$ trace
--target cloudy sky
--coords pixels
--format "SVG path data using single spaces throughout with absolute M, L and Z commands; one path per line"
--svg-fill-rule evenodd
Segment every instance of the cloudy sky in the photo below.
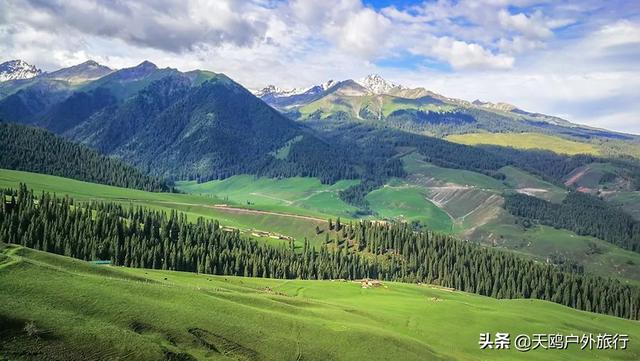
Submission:
M 169 66 L 182 70 L 205 69 L 225 73 L 251 89 L 273 84 L 283 87 L 303 87 L 333 79 L 359 78 L 371 73 L 378 73 L 389 80 L 409 86 L 421 86 L 451 97 L 513 103 L 526 110 L 561 116 L 575 122 L 622 131 L 640 133 L 640 1 L 544 1 L 514 0 L 440 1 L 340 0 L 161 0 L 137 1 L 115 0 L 1 0 L 0 5 L 0 62 L 19 57 L 48 71 L 92 59 L 115 68 L 129 67 L 147 59 L 162 67 Z

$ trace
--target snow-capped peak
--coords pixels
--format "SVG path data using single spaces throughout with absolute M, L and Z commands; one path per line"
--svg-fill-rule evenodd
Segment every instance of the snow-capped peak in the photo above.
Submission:
M 328 81 L 320 85 L 320 86 L 322 89 L 323 90 L 327 90 L 337 84 L 337 82 L 333 80 L 328 80 Z
M 28 79 L 39 75 L 43 72 L 34 66 L 27 63 L 21 60 L 12 60 L 0 64 L 0 82 L 11 80 Z
M 384 94 L 388 93 L 392 90 L 397 89 L 405 89 L 405 87 L 393 83 L 386 80 L 377 74 L 371 74 L 357 81 L 357 83 L 365 88 L 369 91 L 374 94 Z
M 259 90 L 254 92 L 255 96 L 262 97 L 269 95 L 277 97 L 285 97 L 303 93 L 305 91 L 297 88 L 287 89 L 283 89 L 278 87 L 274 85 L 269 85 Z
M 324 83 L 306 88 L 299 88 L 283 89 L 278 87 L 274 85 L 269 85 L 259 90 L 253 92 L 255 96 L 262 98 L 268 96 L 277 97 L 277 98 L 294 96 L 297 95 L 314 95 L 327 90 L 337 84 L 334 80 L 330 80 Z

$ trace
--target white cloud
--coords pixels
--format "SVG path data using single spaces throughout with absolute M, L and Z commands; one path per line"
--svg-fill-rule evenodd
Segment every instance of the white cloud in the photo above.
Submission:
M 342 26 L 333 28 L 328 31 L 343 50 L 356 54 L 362 57 L 367 58 L 383 53 L 387 45 L 388 33 L 391 26 L 390 20 L 370 9 L 363 9 L 353 14 Z
M 49 31 L 57 33 L 70 33 L 79 32 L 83 35 L 89 35 L 121 39 L 132 44 L 174 52 L 188 51 L 201 44 L 209 44 L 218 45 L 227 43 L 245 46 L 260 40 L 265 30 L 265 26 L 262 20 L 250 17 L 252 8 L 240 0 L 221 0 L 213 1 L 193 0 L 184 2 L 158 1 L 143 3 L 130 1 L 126 2 L 105 2 L 86 0 L 67 1 L 17 0 L 7 0 L 2 10 L 7 12 L 7 21 L 37 28 L 45 28 Z
M 627 20 L 622 20 L 620 21 L 606 25 L 588 37 L 587 41 L 591 47 L 600 50 L 615 46 L 624 45 L 638 46 L 640 43 L 640 25 L 631 22 Z
M 342 50 L 360 58 L 372 58 L 385 52 L 388 36 L 388 31 L 392 25 L 390 20 L 382 14 L 363 6 L 359 0 L 329 0 L 325 1 L 303 0 L 297 0 L 292 3 L 291 8 L 294 15 L 307 26 L 311 36 L 321 34 Z
M 501 26 L 507 29 L 511 29 L 517 31 L 527 37 L 534 38 L 548 38 L 553 34 L 550 28 L 546 25 L 542 15 L 539 11 L 530 16 L 520 13 L 513 15 L 511 15 L 507 10 L 503 9 L 498 12 L 499 21 Z
M 410 47 L 410 51 L 416 54 L 433 57 L 447 62 L 456 69 L 508 69 L 512 67 L 514 63 L 514 58 L 512 57 L 499 54 L 493 54 L 489 51 L 478 44 L 455 40 L 448 37 L 441 37 L 439 38 L 426 38 L 424 42 L 418 46 Z

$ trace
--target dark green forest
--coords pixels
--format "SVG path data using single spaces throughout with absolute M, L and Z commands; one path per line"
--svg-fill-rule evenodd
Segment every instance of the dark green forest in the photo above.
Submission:
M 63 139 L 45 130 L 18 125 L 0 123 L 0 168 L 41 173 L 108 185 L 152 191 L 169 191 L 170 187 L 161 179 L 143 174 L 139 170 L 116 159 L 106 157 L 84 146 Z
M 113 155 L 149 174 L 172 180 L 197 180 L 201 182 L 226 178 L 238 174 L 250 174 L 273 177 L 310 176 L 319 178 L 324 183 L 333 183 L 341 179 L 351 179 L 360 176 L 346 154 L 348 150 L 321 139 L 316 134 L 285 117 L 224 75 L 216 75 L 201 81 L 185 73 L 142 65 L 139 67 L 117 71 L 77 91 L 55 88 L 51 82 L 39 82 L 26 89 L 0 101 L 0 114 L 5 121 L 40 126 L 72 140 L 86 145 L 106 155 Z M 292 145 L 286 157 L 277 159 L 271 155 L 297 137 L 303 138 Z
M 640 318 L 640 289 L 615 280 L 564 272 L 554 266 L 542 264 L 509 253 L 491 249 L 431 232 L 417 232 L 408 224 L 376 224 L 365 221 L 349 225 L 331 224 L 332 230 L 327 230 L 327 241 L 317 249 L 305 241 L 298 246 L 292 241 L 282 247 L 273 247 L 240 237 L 238 230 L 226 230 L 215 221 L 199 219 L 194 223 L 188 222 L 185 215 L 177 212 L 167 213 L 123 206 L 113 203 L 76 203 L 71 197 L 59 198 L 46 193 L 37 198 L 24 184 L 17 190 L 2 190 L 0 197 L 5 200 L 0 208 L 0 238 L 6 242 L 86 260 L 109 260 L 116 265 L 217 274 L 292 279 L 357 279 L 365 277 L 394 281 L 431 283 L 498 298 L 533 298 L 546 300 L 583 310 L 634 319 Z
M 570 192 L 561 204 L 556 204 L 542 200 L 538 198 L 522 194 L 514 194 L 505 196 L 505 208 L 514 215 L 538 222 L 542 224 L 570 230 L 580 235 L 591 236 L 604 240 L 621 247 L 636 252 L 640 252 L 640 224 L 629 215 L 621 210 L 603 200 L 591 195 L 578 192 Z

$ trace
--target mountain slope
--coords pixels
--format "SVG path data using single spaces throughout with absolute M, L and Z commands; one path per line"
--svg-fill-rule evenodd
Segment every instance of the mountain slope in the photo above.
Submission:
M 83 63 L 49 73 L 44 74 L 43 77 L 51 79 L 65 80 L 74 83 L 80 83 L 100 78 L 113 72 L 114 70 L 106 66 L 101 65 L 94 61 L 90 60 Z
M 177 179 L 192 179 L 205 180 L 228 177 L 235 174 L 246 173 L 280 176 L 311 175 L 332 182 L 349 175 L 348 165 L 330 168 L 317 165 L 322 156 L 341 158 L 313 134 L 266 105 L 241 86 L 223 75 L 204 72 L 183 73 L 169 69 L 158 69 L 150 63 L 143 63 L 137 67 L 113 73 L 82 89 L 105 89 L 121 100 L 95 113 L 64 133 L 73 139 L 87 144 L 107 154 L 113 154 L 156 174 Z M 274 153 L 293 139 L 297 139 L 284 159 L 277 159 Z M 315 144 L 317 149 L 310 149 L 309 144 Z M 307 155 L 295 157 L 301 151 Z
M 9 94 L 0 100 L 0 119 L 13 122 L 38 125 L 40 116 L 57 104 L 63 101 L 72 94 L 72 90 L 67 82 L 53 79 L 45 79 L 38 77 L 26 80 L 27 81 L 9 82 L 15 85 L 4 89 Z
M 108 158 L 88 148 L 58 137 L 48 131 L 17 125 L 0 123 L 0 153 L 0 168 L 42 173 L 109 185 L 154 191 L 166 191 L 170 189 L 162 180 L 142 174 L 140 171 L 115 159 Z
M 126 159 L 134 159 L 134 164 L 147 164 L 152 168 L 175 172 L 186 175 L 206 178 L 224 176 L 257 169 L 262 162 L 267 162 L 268 153 L 277 149 L 291 139 L 301 134 L 298 126 L 257 100 L 247 91 L 223 75 L 204 83 L 200 86 L 187 90 L 165 109 L 146 121 L 115 153 Z M 159 90 L 165 87 L 159 86 Z

